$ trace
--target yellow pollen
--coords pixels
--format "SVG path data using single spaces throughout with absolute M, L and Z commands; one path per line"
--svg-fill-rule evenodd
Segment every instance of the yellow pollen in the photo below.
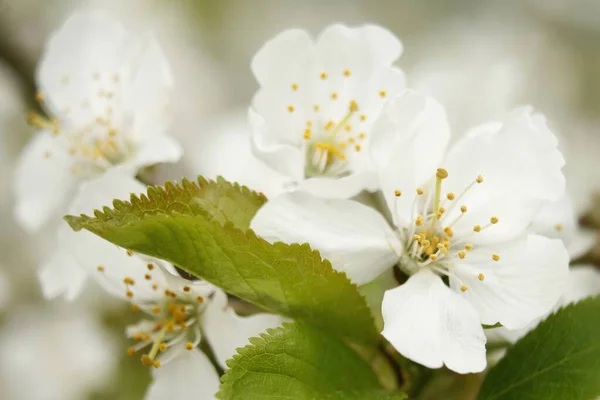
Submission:
M 347 124 L 344 128 L 344 129 L 346 132 L 350 132 L 352 129 L 351 125 Z
M 127 290 L 126 295 L 128 298 L 132 298 L 134 295 L 132 291 L 128 291 Z
M 428 247 L 432 244 L 431 243 L 430 241 L 425 239 L 425 241 L 424 239 L 421 243 L 423 247 Z
M 345 149 L 347 147 L 347 143 L 343 142 L 340 142 L 339 145 L 340 149 Z
M 327 74 L 326 72 L 322 72 L 320 75 L 320 77 L 323 81 L 324 80 L 327 78 Z
M 147 264 L 147 269 L 151 271 L 151 269 L 152 271 L 154 267 L 153 264 Z
M 335 125 L 333 121 L 330 120 L 325 126 L 325 130 L 329 130 Z
M 478 183 L 482 183 L 484 179 L 481 175 L 478 175 L 476 179 L 477 184 Z
M 293 83 L 291 86 L 291 87 L 293 91 L 297 91 L 298 89 L 298 85 L 297 83 Z
M 354 100 L 351 100 L 349 106 L 349 112 L 353 113 L 354 112 L 358 111 L 359 109 L 358 103 Z
M 499 218 L 495 216 L 494 216 L 490 218 L 490 222 L 493 224 L 495 224 L 499 222 Z
M 563 229 L 563 225 L 561 224 L 557 224 L 555 225 L 555 229 L 557 232 L 561 232 Z
M 473 231 L 476 232 L 480 232 L 481 230 L 481 226 L 479 225 L 474 225 L 473 227 Z
M 402 194 L 403 193 L 399 190 L 395 190 L 394 193 L 394 194 L 396 197 L 400 197 Z
M 126 250 L 126 252 L 127 256 L 131 256 L 130 257 L 134 255 L 134 252 L 131 250 Z
M 451 201 L 455 199 L 455 194 L 451 192 L 446 195 L 448 196 L 446 196 L 449 201 Z
M 159 345 L 159 349 L 161 352 L 165 352 L 167 350 L 167 346 L 165 342 L 163 342 Z
M 494 254 L 493 253 L 492 258 L 494 261 L 498 261 L 500 260 L 500 256 L 498 254 Z
M 442 168 L 438 168 L 437 171 L 436 176 L 441 179 L 444 179 L 448 177 L 448 172 L 444 169 Z
M 462 213 L 466 213 L 467 211 L 467 207 L 463 205 L 460 209 Z
M 479 273 L 478 275 L 478 279 L 481 281 L 482 281 L 486 278 L 485 277 L 483 273 Z
M 438 258 L 439 257 L 435 254 L 431 254 L 429 258 L 433 261 L 436 261 Z
M 420 242 L 421 238 L 421 236 L 416 234 L 414 235 L 413 236 L 413 240 L 419 242 Z
M 423 195 L 424 192 L 422 188 L 418 188 L 416 189 L 417 195 Z
M 305 140 L 309 140 L 311 137 L 311 131 L 310 129 L 306 129 L 304 132 L 303 137 Z
M 142 334 L 140 333 L 136 333 L 133 335 L 133 339 L 136 341 L 141 341 L 142 339 Z
M 354 143 L 355 142 L 355 138 L 353 137 L 351 137 L 347 140 L 351 143 Z
M 439 209 L 439 213 L 440 215 L 444 213 L 445 213 L 446 209 L 442 207 L 440 208 Z
M 312 127 L 313 123 L 312 120 L 307 120 L 306 122 L 306 126 L 308 127 Z
M 159 368 L 161 364 L 159 360 L 154 360 L 152 364 L 153 367 L 155 368 Z
M 192 350 L 194 346 L 193 347 L 193 343 L 189 342 L 187 342 L 186 345 L 186 349 L 188 350 Z
M 318 105 L 313 105 L 313 110 L 316 112 L 318 112 L 320 108 L 320 106 Z
M 97 271 L 102 272 L 104 272 L 105 268 L 104 266 L 100 265 L 99 265 L 96 267 Z
M 154 314 L 158 314 L 162 311 L 161 310 L 160 306 L 156 305 L 152 307 L 152 311 Z
M 290 113 L 293 113 L 295 111 L 295 107 L 293 105 L 289 105 L 288 104 L 287 109 Z
M 184 292 L 188 292 L 190 291 L 190 287 L 188 286 L 184 286 L 183 289 Z
M 337 92 L 333 92 L 331 95 L 331 97 L 334 101 L 335 100 L 339 97 L 338 96 Z
M 149 274 L 145 274 L 144 278 L 147 280 L 151 280 L 152 278 L 153 277 Z
M 129 347 L 127 350 L 128 357 L 129 355 L 130 357 L 134 355 L 135 353 L 135 349 L 133 347 Z
M 198 303 L 202 303 L 204 302 L 204 298 L 202 296 L 198 296 L 196 299 Z
M 461 285 L 460 289 L 463 293 L 467 291 L 468 289 L 468 287 L 467 286 L 463 284 L 464 285 Z
M 464 248 L 467 250 L 472 250 L 473 248 L 473 244 L 468 243 L 466 244 L 465 244 Z
M 135 283 L 136 282 L 132 279 L 134 278 L 129 277 L 125 277 L 123 280 L 123 282 L 127 285 L 134 285 Z
M 364 139 L 366 136 L 367 135 L 363 132 L 362 131 L 359 135 L 360 140 L 361 139 Z
M 444 227 L 444 232 L 445 232 L 447 236 L 452 237 L 453 235 L 453 229 L 452 231 L 451 227 L 446 227 L 445 229 Z
M 467 254 L 466 251 L 462 250 L 458 252 L 458 254 L 459 258 L 463 259 L 465 258 Z
M 44 93 L 40 91 L 38 91 L 35 95 L 35 100 L 39 102 L 43 101 L 45 97 Z
M 362 121 L 365 121 L 367 118 L 368 117 L 364 114 L 363 113 L 360 117 L 361 122 Z
M 152 288 L 154 291 L 158 290 L 158 284 L 154 283 L 152 286 Z
M 361 146 L 357 144 L 355 147 L 355 149 L 358 153 L 361 149 Z
M 423 223 L 423 218 L 422 216 L 418 216 L 415 221 L 416 226 L 421 226 Z
M 380 90 L 379 92 L 379 96 L 383 98 L 386 97 L 387 93 L 385 90 Z
M 345 69 L 343 73 L 345 75 L 343 76 L 349 77 L 351 75 L 351 71 L 349 69 Z

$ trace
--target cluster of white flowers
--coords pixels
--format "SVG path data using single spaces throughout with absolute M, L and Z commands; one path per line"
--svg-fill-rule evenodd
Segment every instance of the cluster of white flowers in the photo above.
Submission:
M 486 367 L 485 327 L 500 324 L 509 331 L 526 328 L 556 307 L 568 284 L 570 254 L 587 249 L 585 241 L 579 238 L 565 198 L 564 159 L 543 117 L 528 108 L 516 109 L 500 122 L 491 122 L 466 132 L 449 149 L 450 129 L 444 108 L 430 96 L 407 88 L 403 72 L 393 65 L 403 52 L 402 43 L 390 32 L 373 24 L 354 28 L 332 24 L 315 39 L 303 30 L 287 30 L 266 43 L 254 57 L 251 68 L 260 86 L 249 109 L 250 136 L 236 134 L 210 151 L 215 163 L 238 165 L 239 179 L 269 188 L 270 198 L 253 219 L 251 228 L 270 242 L 309 243 L 357 285 L 365 285 L 394 268 L 399 284 L 384 295 L 381 311 L 384 323 L 382 334 L 401 355 L 433 369 L 445 366 L 459 373 L 480 372 Z M 30 231 L 51 230 L 57 236 L 54 253 L 39 271 L 44 295 L 76 299 L 90 277 L 145 316 L 126 333 L 136 343 L 126 351 L 153 367 L 154 382 L 148 392 L 148 399 L 183 398 L 214 398 L 219 377 L 208 357 L 197 347 L 205 335 L 220 368 L 248 338 L 281 323 L 280 317 L 263 313 L 241 318 L 228 305 L 226 293 L 207 282 L 183 279 L 172 265 L 119 249 L 88 232 L 74 232 L 57 222 L 62 215 L 84 213 L 145 189 L 140 180 L 154 164 L 179 161 L 183 148 L 169 134 L 172 75 L 162 50 L 152 36 L 135 37 L 105 14 L 74 14 L 50 39 L 38 70 L 38 98 L 49 116 L 30 114 L 30 122 L 41 130 L 23 152 L 16 176 L 17 219 Z M 366 191 L 377 207 L 366 205 L 355 197 Z

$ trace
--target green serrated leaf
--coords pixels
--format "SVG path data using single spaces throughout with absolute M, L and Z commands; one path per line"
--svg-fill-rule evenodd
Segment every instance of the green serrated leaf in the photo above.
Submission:
M 200 179 L 197 184 L 185 180 L 180 186 L 168 183 L 163 187 L 148 188 L 148 195 L 132 196 L 130 202 L 114 201 L 114 208 L 94 212 L 95 218 L 67 216 L 66 219 L 74 230 L 86 229 L 121 247 L 171 262 L 192 274 L 206 280 L 243 299 L 273 312 L 283 314 L 320 327 L 339 336 L 347 337 L 361 343 L 374 343 L 379 339 L 369 310 L 357 287 L 348 280 L 345 274 L 335 271 L 327 260 L 322 260 L 319 253 L 304 245 L 271 244 L 258 237 L 250 230 L 245 230 L 255 212 L 264 201 L 264 197 L 244 188 L 224 181 L 214 182 Z
M 595 297 L 564 308 L 552 315 L 510 349 L 507 354 L 489 373 L 484 381 L 478 398 L 482 400 L 499 399 L 538 399 L 551 400 L 555 399 L 584 400 L 600 397 L 600 297 Z
M 320 400 L 387 400 L 403 400 L 409 397 L 404 393 L 391 393 L 380 390 L 372 390 L 370 391 L 337 392 L 333 394 L 318 398 Z M 318 400 L 316 398 L 313 400 Z
M 246 400 L 289 399 L 299 400 L 326 399 L 401 399 L 402 397 L 391 397 L 383 392 L 374 373 L 366 362 L 346 344 L 336 337 L 302 323 L 286 323 L 280 328 L 269 330 L 259 338 L 250 339 L 251 345 L 238 349 L 238 354 L 226 362 L 230 368 L 223 376 L 218 398 L 225 400 L 242 399 Z

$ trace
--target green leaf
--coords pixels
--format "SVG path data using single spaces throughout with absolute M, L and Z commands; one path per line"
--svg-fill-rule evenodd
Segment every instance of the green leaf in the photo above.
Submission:
M 600 297 L 595 297 L 564 308 L 552 315 L 510 349 L 507 354 L 489 373 L 484 381 L 478 398 L 482 400 L 499 399 L 538 399 L 551 400 L 555 399 L 586 400 L 600 396 Z
M 218 397 L 223 400 L 242 399 L 252 400 L 285 399 L 303 400 L 308 399 L 403 399 L 400 395 L 394 397 L 382 391 L 376 376 L 367 363 L 353 350 L 340 339 L 302 323 L 286 323 L 280 328 L 268 330 L 258 338 L 250 339 L 251 345 L 238 349 L 238 354 L 226 362 L 230 368 L 221 379 L 222 383 Z
M 264 197 L 242 187 L 221 180 L 217 182 L 207 181 L 200 178 L 197 184 L 185 181 L 180 185 L 167 183 L 164 188 L 156 187 L 148 189 L 148 195 L 132 196 L 130 202 L 114 201 L 114 210 L 104 206 L 103 211 L 94 211 L 95 218 L 70 216 L 64 217 L 75 230 L 86 229 L 121 247 L 171 262 L 190 273 L 208 281 L 241 298 L 262 308 L 313 324 L 337 335 L 347 337 L 357 342 L 368 344 L 375 343 L 379 336 L 365 300 L 344 274 L 334 270 L 329 261 L 323 259 L 306 244 L 301 245 L 271 244 L 246 229 L 253 215 L 264 201 Z
M 404 393 L 399 392 L 397 393 L 391 393 L 380 390 L 374 390 L 372 391 L 361 391 L 345 392 L 341 391 L 324 397 L 319 397 L 319 399 L 328 400 L 403 400 L 409 397 Z

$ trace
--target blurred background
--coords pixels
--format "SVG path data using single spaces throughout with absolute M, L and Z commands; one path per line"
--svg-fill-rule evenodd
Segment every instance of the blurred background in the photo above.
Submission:
M 447 107 L 455 136 L 478 123 L 500 118 L 513 107 L 530 104 L 547 115 L 551 127 L 559 135 L 567 160 L 568 191 L 584 224 L 599 226 L 600 201 L 593 197 L 600 187 L 600 2 L 593 0 L 503 0 L 482 2 L 473 0 L 195 0 L 51 0 L 0 0 L 0 399 L 9 400 L 142 399 L 150 374 L 137 360 L 124 358 L 127 345 L 121 332 L 130 317 L 126 306 L 106 299 L 102 293 L 90 285 L 83 300 L 73 304 L 63 300 L 43 301 L 35 271 L 52 246 L 51 234 L 32 237 L 19 230 L 12 217 L 12 175 L 16 158 L 34 131 L 26 123 L 26 112 L 39 106 L 34 102 L 36 65 L 48 36 L 75 10 L 88 8 L 109 10 L 134 32 L 152 31 L 161 43 L 176 75 L 175 123 L 172 132 L 183 142 L 186 152 L 181 163 L 160 169 L 156 183 L 188 176 L 216 174 L 214 165 L 202 161 L 218 158 L 208 147 L 222 134 L 245 131 L 245 113 L 256 86 L 249 67 L 251 57 L 264 41 L 286 28 L 305 28 L 316 34 L 329 23 L 338 22 L 354 25 L 367 22 L 381 24 L 400 37 L 406 49 L 398 65 L 407 72 L 409 86 L 431 93 Z M 587 258 L 598 263 L 599 255 L 591 254 Z

